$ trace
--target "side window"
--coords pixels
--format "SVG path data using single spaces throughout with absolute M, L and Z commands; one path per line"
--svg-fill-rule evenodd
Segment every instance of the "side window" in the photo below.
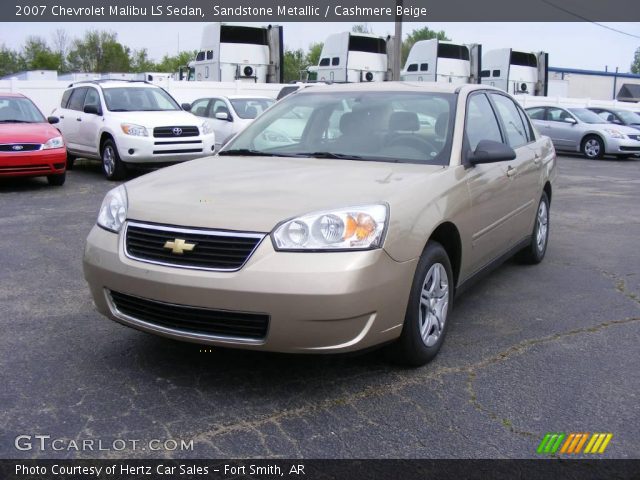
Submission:
M 490 94 L 496 106 L 498 113 L 502 120 L 509 145 L 514 149 L 527 144 L 529 140 L 526 130 L 519 113 L 517 107 L 513 101 L 504 95 L 498 94 Z
M 428 71 L 428 63 L 421 63 L 420 66 L 420 71 Z
M 332 60 L 332 66 L 338 66 L 340 62 L 340 58 L 338 57 L 333 57 Z
M 570 114 L 566 111 L 560 108 L 551 107 L 547 109 L 547 119 L 551 121 L 562 122 L 569 118 L 572 118 Z
M 207 60 L 209 60 L 213 59 L 213 50 L 209 50 L 206 52 L 206 56 Z
M 533 107 L 535 108 L 530 108 L 526 110 L 527 113 L 531 119 L 536 120 L 545 120 L 545 108 L 543 107 Z
M 467 109 L 465 131 L 466 137 L 469 143 L 471 150 L 475 150 L 478 144 L 482 140 L 490 140 L 498 142 L 503 142 L 497 119 L 489 101 L 485 94 L 473 94 L 469 100 Z
M 327 56 L 327 58 L 322 58 L 320 62 L 319 66 L 329 66 L 330 64 L 330 60 Z
M 84 104 L 84 106 L 90 105 L 94 105 L 98 107 L 99 110 L 101 104 L 99 94 L 97 90 L 93 88 L 89 88 L 85 97 Z
M 81 87 L 74 89 L 69 100 L 67 108 L 73 110 L 82 111 L 84 103 L 84 101 L 88 88 L 84 87 Z
M 490 70 L 482 70 L 480 74 L 481 79 L 482 78 L 486 78 L 490 77 Z
M 72 92 L 72 89 L 71 89 L 64 91 L 61 101 L 61 108 L 67 108 L 67 105 Z
M 408 72 L 413 72 L 418 71 L 418 64 L 410 64 L 407 69 Z
M 525 127 L 527 137 L 529 142 L 534 141 L 535 139 L 535 135 L 530 121 L 523 109 L 519 106 L 516 107 L 523 123 Z
M 212 99 L 212 104 L 209 115 L 210 117 L 215 118 L 215 114 L 223 112 L 228 114 L 230 115 L 229 109 L 224 101 L 220 99 Z
M 500 77 L 501 73 L 501 71 L 499 70 L 493 70 L 492 75 L 494 77 Z
M 192 105 L 191 109 L 191 113 L 192 113 L 197 116 L 204 117 L 206 116 L 206 110 L 209 103 L 209 99 L 200 99 L 195 101 Z

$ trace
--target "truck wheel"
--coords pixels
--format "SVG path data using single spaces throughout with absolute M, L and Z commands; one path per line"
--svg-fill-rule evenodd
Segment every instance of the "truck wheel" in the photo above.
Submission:
M 120 159 L 117 148 L 114 141 L 109 138 L 103 142 L 101 155 L 102 159 L 102 169 L 106 178 L 113 181 L 125 179 L 126 173 L 126 167 Z
M 449 258 L 442 245 L 437 242 L 429 241 L 416 269 L 401 335 L 398 341 L 390 347 L 389 352 L 394 360 L 409 366 L 421 366 L 432 360 L 437 354 L 444 340 L 448 324 L 447 319 L 452 306 L 454 286 L 452 270 Z
M 599 137 L 594 135 L 591 135 L 584 138 L 581 145 L 581 150 L 584 156 L 590 159 L 601 159 L 604 155 L 605 151 L 605 147 L 603 141 Z
M 49 185 L 54 186 L 61 186 L 65 183 L 66 177 L 66 172 L 64 173 L 52 175 L 47 176 L 47 178 Z

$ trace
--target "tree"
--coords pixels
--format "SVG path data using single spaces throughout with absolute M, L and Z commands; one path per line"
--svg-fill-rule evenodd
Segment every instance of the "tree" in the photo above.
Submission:
M 635 52 L 633 61 L 630 67 L 631 72 L 635 74 L 640 74 L 640 47 L 638 47 Z
M 69 46 L 71 42 L 69 35 L 67 31 L 63 29 L 57 29 L 52 35 L 52 40 L 53 50 L 60 58 L 60 66 L 59 70 L 62 72 L 68 72 L 67 63 L 66 59 L 69 52 Z
M 323 42 L 317 42 L 309 45 L 309 49 L 306 55 L 306 61 L 307 65 L 318 65 L 320 58 L 323 46 Z
M 26 39 L 22 54 L 27 70 L 58 70 L 61 65 L 61 57 L 50 49 L 43 38 L 35 36 L 31 36 Z
M 16 73 L 26 69 L 24 60 L 18 51 L 7 48 L 4 44 L 0 46 L 0 77 Z
M 355 33 L 372 34 L 373 32 L 372 28 L 370 27 L 368 23 L 365 23 L 361 24 L 356 24 L 352 26 L 352 32 Z
M 161 72 L 174 73 L 178 71 L 181 66 L 187 66 L 189 62 L 195 59 L 197 52 L 196 50 L 192 51 L 183 51 L 178 54 L 173 56 L 165 55 L 162 59 L 156 66 L 157 71 Z
M 75 71 L 88 72 L 129 72 L 131 67 L 130 53 L 130 49 L 124 46 L 117 41 L 117 36 L 114 32 L 98 31 L 91 30 L 86 32 L 83 38 L 74 40 L 72 47 L 67 59 L 70 68 Z
M 284 56 L 284 82 L 296 81 L 301 80 L 301 71 L 305 70 L 307 66 L 305 52 L 301 49 L 295 50 L 285 49 Z
M 444 31 L 437 32 L 426 27 L 413 30 L 402 43 L 402 66 L 405 63 L 412 46 L 418 41 L 425 40 L 436 39 L 444 41 L 451 41 L 446 35 Z
M 131 57 L 130 65 L 133 72 L 149 72 L 157 70 L 157 66 L 150 58 L 149 60 L 147 49 L 143 49 L 134 51 Z

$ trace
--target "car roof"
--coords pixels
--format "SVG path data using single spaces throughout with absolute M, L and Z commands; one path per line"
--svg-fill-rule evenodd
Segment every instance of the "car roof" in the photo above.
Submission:
M 237 94 L 239 95 L 232 95 L 220 96 L 223 98 L 227 98 L 231 100 L 236 99 L 249 99 L 268 100 L 273 100 L 275 99 L 267 96 L 257 95 L 243 95 Z
M 7 98 L 11 97 L 12 98 L 27 98 L 26 96 L 20 93 L 8 92 L 0 92 L 0 98 L 4 98 L 3 97 Z
M 98 80 L 96 81 L 85 81 L 75 82 L 69 85 L 69 88 L 83 87 L 90 86 L 99 86 L 105 89 L 114 88 L 125 88 L 129 87 L 142 88 L 160 88 L 159 86 L 143 81 L 112 80 Z

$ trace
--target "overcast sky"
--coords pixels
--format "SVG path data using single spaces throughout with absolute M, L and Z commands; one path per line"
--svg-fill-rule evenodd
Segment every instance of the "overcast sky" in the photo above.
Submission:
M 626 35 L 592 23 L 576 22 L 567 23 L 405 23 L 402 30 L 405 35 L 414 29 L 426 26 L 434 30 L 444 30 L 452 40 L 461 43 L 481 43 L 485 52 L 490 49 L 507 47 L 527 51 L 547 51 L 550 55 L 550 66 L 602 70 L 606 67 L 613 71 L 618 66 L 621 72 L 628 72 L 636 48 L 640 47 L 640 23 L 606 23 L 601 25 L 628 33 Z M 19 49 L 28 35 L 38 35 L 50 40 L 54 31 L 59 28 L 65 28 L 73 38 L 80 36 L 88 29 L 102 29 L 117 32 L 119 41 L 133 49 L 146 48 L 153 59 L 160 59 L 165 53 L 174 54 L 179 50 L 194 50 L 199 47 L 202 28 L 199 23 L 0 23 L 0 44 Z M 330 33 L 350 30 L 351 24 L 347 23 L 283 23 L 285 44 L 288 48 L 307 48 L 311 42 L 323 41 Z M 374 33 L 382 35 L 393 34 L 394 23 L 369 23 Z

